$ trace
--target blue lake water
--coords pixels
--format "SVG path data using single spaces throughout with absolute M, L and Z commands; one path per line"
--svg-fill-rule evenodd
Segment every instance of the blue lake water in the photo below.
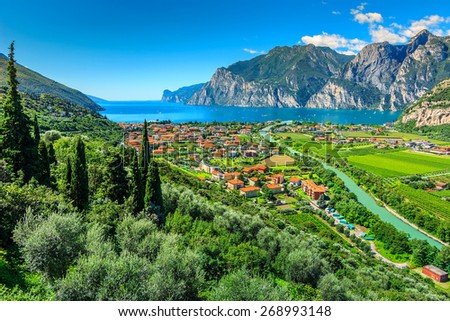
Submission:
M 201 106 L 195 106 L 157 101 L 107 101 L 99 104 L 106 109 L 100 113 L 106 116 L 111 120 L 117 122 L 143 122 L 145 118 L 149 121 L 156 121 L 169 120 L 176 123 L 193 121 L 206 122 L 216 121 L 223 122 L 228 121 L 251 122 L 262 122 L 272 120 L 288 120 L 326 122 L 329 121 L 333 123 L 346 124 L 381 124 L 394 121 L 400 116 L 400 112 L 356 110 L 340 110 L 296 108 L 243 107 Z

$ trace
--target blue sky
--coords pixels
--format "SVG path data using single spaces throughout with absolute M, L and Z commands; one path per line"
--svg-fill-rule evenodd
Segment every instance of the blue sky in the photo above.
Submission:
M 142 100 L 159 99 L 165 88 L 173 90 L 183 86 L 208 81 L 217 67 L 226 66 L 236 61 L 250 59 L 256 55 L 267 52 L 275 46 L 312 43 L 318 45 L 331 47 L 343 53 L 357 53 L 364 45 L 372 42 L 387 41 L 394 43 L 403 43 L 420 30 L 426 28 L 438 35 L 450 35 L 450 2 L 446 0 L 411 1 L 389 0 L 358 1 L 354 0 L 261 0 L 257 1 L 241 0 L 178 0 L 121 0 L 98 1 L 92 0 L 39 0 L 15 0 L 2 3 L 0 14 L 0 52 L 6 53 L 11 40 L 16 40 L 16 55 L 18 62 L 48 77 L 89 94 L 112 100 Z

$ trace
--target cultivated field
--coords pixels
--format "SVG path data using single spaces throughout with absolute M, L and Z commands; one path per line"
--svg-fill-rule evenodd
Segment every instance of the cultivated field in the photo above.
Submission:
M 401 132 L 393 131 L 388 132 L 382 135 L 374 135 L 367 131 L 349 131 L 345 132 L 342 132 L 342 135 L 346 137 L 361 138 L 368 138 L 372 137 L 379 138 L 399 138 L 405 141 L 418 140 L 427 140 L 434 144 L 443 145 L 447 145 L 450 143 L 448 142 L 432 139 L 427 138 L 429 137 L 410 133 L 405 133 Z
M 363 156 L 352 156 L 348 157 L 348 162 L 353 165 L 383 177 L 391 177 L 417 174 L 421 174 L 443 170 L 450 169 L 450 157 L 446 156 L 428 155 L 428 154 L 406 151 L 400 151 L 383 154 L 371 154 Z
M 295 164 L 295 160 L 292 158 L 286 155 L 274 155 L 270 157 L 264 160 L 263 159 L 263 164 L 270 167 L 279 166 L 290 166 Z

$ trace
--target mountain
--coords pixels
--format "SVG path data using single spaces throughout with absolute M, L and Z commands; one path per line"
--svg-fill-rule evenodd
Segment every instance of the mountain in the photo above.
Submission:
M 405 45 L 393 45 L 386 42 L 367 45 L 355 56 L 342 55 L 329 48 L 311 46 L 275 47 L 268 54 L 259 56 L 247 61 L 242 61 L 225 68 L 218 68 L 210 80 L 187 101 L 188 104 L 203 105 L 293 107 L 346 109 L 358 109 L 403 110 L 442 80 L 450 77 L 450 61 L 449 57 L 450 37 L 438 37 L 423 29 Z
M 16 64 L 20 91 L 36 95 L 47 94 L 66 100 L 80 106 L 86 107 L 97 111 L 103 109 L 80 91 L 75 90 L 43 76 L 19 64 Z M 6 71 L 7 61 L 8 60 L 6 56 L 0 54 L 0 87 L 3 87 L 7 86 L 7 75 Z
M 218 105 L 251 106 L 294 107 L 302 107 L 311 96 L 324 86 L 329 78 L 337 74 L 344 63 L 350 60 L 352 56 L 342 55 L 328 48 L 310 46 L 276 47 L 264 55 L 263 54 L 248 61 L 240 61 L 226 68 L 219 68 L 212 77 L 187 103 L 195 105 Z
M 401 116 L 400 121 L 404 123 L 414 122 L 415 127 L 430 126 L 450 125 L 450 78 L 441 82 L 415 102 L 408 107 Z
M 164 89 L 163 95 L 161 99 L 161 101 L 178 103 L 184 103 L 188 101 L 193 95 L 193 94 L 201 89 L 205 84 L 206 83 L 200 83 L 202 84 L 198 84 L 190 86 L 182 87 L 175 91 L 165 90 Z
M 93 101 L 98 104 L 101 103 L 107 102 L 109 101 L 95 96 L 90 95 L 86 95 L 87 97 Z

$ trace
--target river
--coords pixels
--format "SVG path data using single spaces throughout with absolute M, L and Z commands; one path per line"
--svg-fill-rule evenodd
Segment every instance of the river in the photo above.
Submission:
M 369 194 L 356 184 L 353 179 L 343 172 L 325 163 L 319 159 L 315 158 L 314 159 L 320 162 L 326 169 L 331 170 L 343 181 L 348 190 L 356 195 L 359 202 L 372 212 L 380 217 L 381 220 L 391 224 L 397 229 L 408 234 L 412 238 L 421 240 L 425 240 L 430 244 L 440 249 L 443 247 L 443 244 L 432 238 L 391 213 L 383 207 L 377 204 L 376 200 Z M 301 155 L 303 154 L 287 146 L 282 146 L 288 149 L 291 153 Z M 262 137 L 267 137 L 267 128 L 261 131 Z M 270 142 L 273 139 L 269 136 Z M 345 216 L 345 212 L 341 214 Z

